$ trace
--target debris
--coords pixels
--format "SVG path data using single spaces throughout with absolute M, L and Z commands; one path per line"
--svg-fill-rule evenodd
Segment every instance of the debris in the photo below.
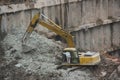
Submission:
M 19 67 L 23 66 L 21 65 L 23 64 L 17 64 L 14 66 Z
M 110 75 L 108 79 L 111 80 L 116 80 L 117 77 L 116 70 L 114 70 L 111 75 Z
M 59 59 L 59 61 L 61 57 L 60 55 L 62 52 L 62 48 L 63 50 L 61 43 L 57 41 L 57 42 L 51 39 L 49 39 L 42 35 L 38 35 L 37 33 L 33 32 L 29 39 L 27 41 L 24 45 L 22 44 L 21 39 L 22 37 L 24 32 L 21 32 L 24 30 L 13 28 L 15 29 L 15 33 L 13 30 L 13 34 L 8 34 L 2 42 L 2 46 L 4 47 L 5 51 L 5 56 L 4 56 L 7 61 L 8 64 L 15 60 L 16 62 L 17 60 L 17 64 L 15 64 L 15 67 L 19 68 L 23 68 L 24 69 L 24 73 L 28 74 L 29 72 L 32 73 L 29 75 L 33 77 L 33 75 L 32 74 L 36 74 L 40 76 L 39 77 L 38 79 L 43 80 L 74 80 L 72 79 L 79 80 L 77 79 L 82 78 L 82 80 L 89 80 L 95 78 L 90 76 L 92 74 L 89 70 L 81 71 L 80 69 L 76 70 L 73 71 L 68 74 L 69 70 L 72 70 L 70 69 L 65 69 L 67 70 L 60 69 L 58 70 L 56 69 L 57 65 L 55 65 L 56 60 L 55 57 Z M 17 70 L 16 72 L 18 72 Z
M 43 80 L 50 80 L 48 79 L 55 80 L 80 80 L 78 79 L 85 80 L 89 80 L 106 79 L 110 79 L 114 77 L 114 79 L 118 79 L 119 68 L 119 66 L 117 70 L 115 70 L 118 64 L 115 64 L 118 58 L 112 58 L 112 56 L 107 55 L 107 59 L 106 56 L 102 55 L 102 60 L 101 64 L 98 65 L 98 67 L 84 67 L 84 69 L 81 67 L 77 67 L 69 68 L 65 69 L 65 68 L 60 69 L 61 67 L 60 65 L 56 70 L 57 65 L 55 65 L 55 64 L 57 60 L 61 60 L 61 56 L 60 55 L 62 52 L 62 46 L 60 42 L 49 39 L 42 35 L 42 36 L 34 32 L 32 34 L 26 43 L 26 44 L 23 45 L 21 41 L 23 30 L 20 31 L 20 29 L 16 29 L 14 33 L 13 31 L 13 34 L 8 34 L 2 42 L 2 45 L 5 51 L 4 52 L 4 57 L 6 60 L 7 64 L 9 64 L 14 61 L 15 61 L 18 63 L 13 65 L 17 68 L 23 68 L 24 72 L 23 74 L 29 75 L 29 76 L 34 77 L 30 79 L 36 79 L 36 74 L 39 76 L 38 79 Z M 87 55 L 95 54 L 93 52 L 87 52 Z M 28 76 L 24 76 L 25 77 L 18 77 L 21 79 L 28 78 L 29 80 Z M 8 80 L 12 77 L 11 76 L 10 74 L 8 77 Z M 16 69 L 15 69 L 16 71 L 15 72 L 20 72 Z M 13 67 L 9 68 L 12 70 Z M 13 72 L 12 74 L 14 74 Z M 21 73 L 17 73 L 19 74 Z M 16 79 L 15 77 L 14 79 Z
M 106 76 L 107 72 L 106 71 L 102 71 L 101 74 L 102 77 Z

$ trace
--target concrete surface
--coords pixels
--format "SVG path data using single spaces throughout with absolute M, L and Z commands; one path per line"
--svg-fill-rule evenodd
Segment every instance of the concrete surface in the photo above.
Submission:
M 107 24 L 99 26 L 97 26 L 93 28 L 88 28 L 77 31 L 72 32 L 72 33 L 75 37 L 75 39 L 76 47 L 80 49 L 87 50 L 93 50 L 97 51 L 104 50 L 108 51 L 112 50 L 110 51 L 114 50 L 119 49 L 120 43 L 120 26 L 119 28 L 120 22 L 114 22 L 116 23 Z
M 28 3 L 20 4 L 15 4 L 0 6 L 0 14 L 11 13 L 19 12 L 20 11 L 27 10 L 32 9 L 30 10 L 37 9 L 41 9 L 41 12 L 42 10 L 44 14 L 47 14 L 47 16 L 54 20 L 58 20 L 59 24 L 66 28 L 70 28 L 74 27 L 75 28 L 81 25 L 85 24 L 96 23 L 97 20 L 100 19 L 104 21 L 105 20 L 109 18 L 113 18 L 118 19 L 116 18 L 120 16 L 119 13 L 120 13 L 119 6 L 120 1 L 118 0 L 51 0 L 53 1 L 49 0 L 37 0 L 36 3 L 25 5 Z M 31 5 L 34 5 L 32 8 Z

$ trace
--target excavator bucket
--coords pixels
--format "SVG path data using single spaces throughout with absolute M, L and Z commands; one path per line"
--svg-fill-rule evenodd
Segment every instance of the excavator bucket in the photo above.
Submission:
M 22 39 L 22 43 L 25 43 L 26 41 L 34 30 L 34 29 L 36 26 L 39 20 L 40 14 L 39 13 L 35 15 L 32 19 L 24 35 Z

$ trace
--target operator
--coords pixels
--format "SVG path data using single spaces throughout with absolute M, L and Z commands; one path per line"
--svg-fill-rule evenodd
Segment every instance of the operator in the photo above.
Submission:
M 70 63 L 71 61 L 71 57 L 70 52 L 65 52 L 62 54 L 66 55 L 67 62 Z

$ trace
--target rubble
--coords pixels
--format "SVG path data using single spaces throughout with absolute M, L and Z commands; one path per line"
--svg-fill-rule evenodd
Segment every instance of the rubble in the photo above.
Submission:
M 24 31 L 18 28 L 14 28 L 14 32 L 13 30 L 11 34 L 8 34 L 2 42 L 2 46 L 5 50 L 5 54 L 4 58 L 6 59 L 6 64 L 12 66 L 14 68 L 10 67 L 10 72 L 9 69 L 7 73 L 7 70 L 4 74 L 10 73 L 12 69 L 15 68 L 14 72 L 11 74 L 15 74 L 17 77 L 18 75 L 20 73 L 16 74 L 14 73 L 19 72 L 19 69 L 23 69 L 20 74 L 20 76 L 22 72 L 25 75 L 31 75 L 28 77 L 26 76 L 18 77 L 20 79 L 18 80 L 25 79 L 31 80 L 36 80 L 36 79 L 37 78 L 33 79 L 37 74 L 38 78 L 37 80 L 79 80 L 79 79 L 84 80 L 96 80 L 96 79 L 93 75 L 91 78 L 92 73 L 88 69 L 84 71 L 81 70 L 81 69 L 68 73 L 69 71 L 69 69 L 66 70 L 62 69 L 57 70 L 56 67 L 59 65 L 55 65 L 56 61 L 57 61 L 55 57 L 58 55 L 59 57 L 62 52 L 63 47 L 62 46 L 60 42 L 57 42 L 51 39 L 49 39 L 42 35 L 40 35 L 34 32 L 32 34 L 25 44 L 21 44 L 23 43 L 21 42 Z M 11 80 L 12 77 L 13 79 L 12 75 L 9 75 L 9 76 L 3 79 Z M 15 64 L 13 64 L 11 65 L 12 61 L 13 63 L 15 60 Z M 31 79 L 29 77 L 32 77 Z M 16 79 L 15 77 L 14 79 Z
M 14 28 L 14 29 L 11 34 L 8 34 L 1 43 L 2 43 L 2 47 L 4 51 L 0 54 L 3 55 L 2 58 L 0 58 L 1 63 L 0 68 L 0 80 L 41 80 L 104 80 L 116 80 L 120 78 L 118 74 L 119 74 L 119 64 L 116 64 L 113 60 L 109 59 L 112 57 L 107 58 L 106 59 L 104 55 L 102 55 L 102 62 L 96 67 L 81 67 L 75 68 L 61 69 L 57 70 L 56 67 L 59 65 L 56 65 L 56 62 L 60 60 L 61 56 L 59 55 L 62 53 L 63 47 L 61 46 L 63 46 L 61 42 L 46 38 L 44 35 L 41 35 L 34 32 L 32 34 L 25 44 L 22 43 L 22 37 L 25 30 L 22 27 L 18 28 Z M 5 70 L 2 69 L 5 68 Z M 15 77 L 12 76 L 17 76 Z

